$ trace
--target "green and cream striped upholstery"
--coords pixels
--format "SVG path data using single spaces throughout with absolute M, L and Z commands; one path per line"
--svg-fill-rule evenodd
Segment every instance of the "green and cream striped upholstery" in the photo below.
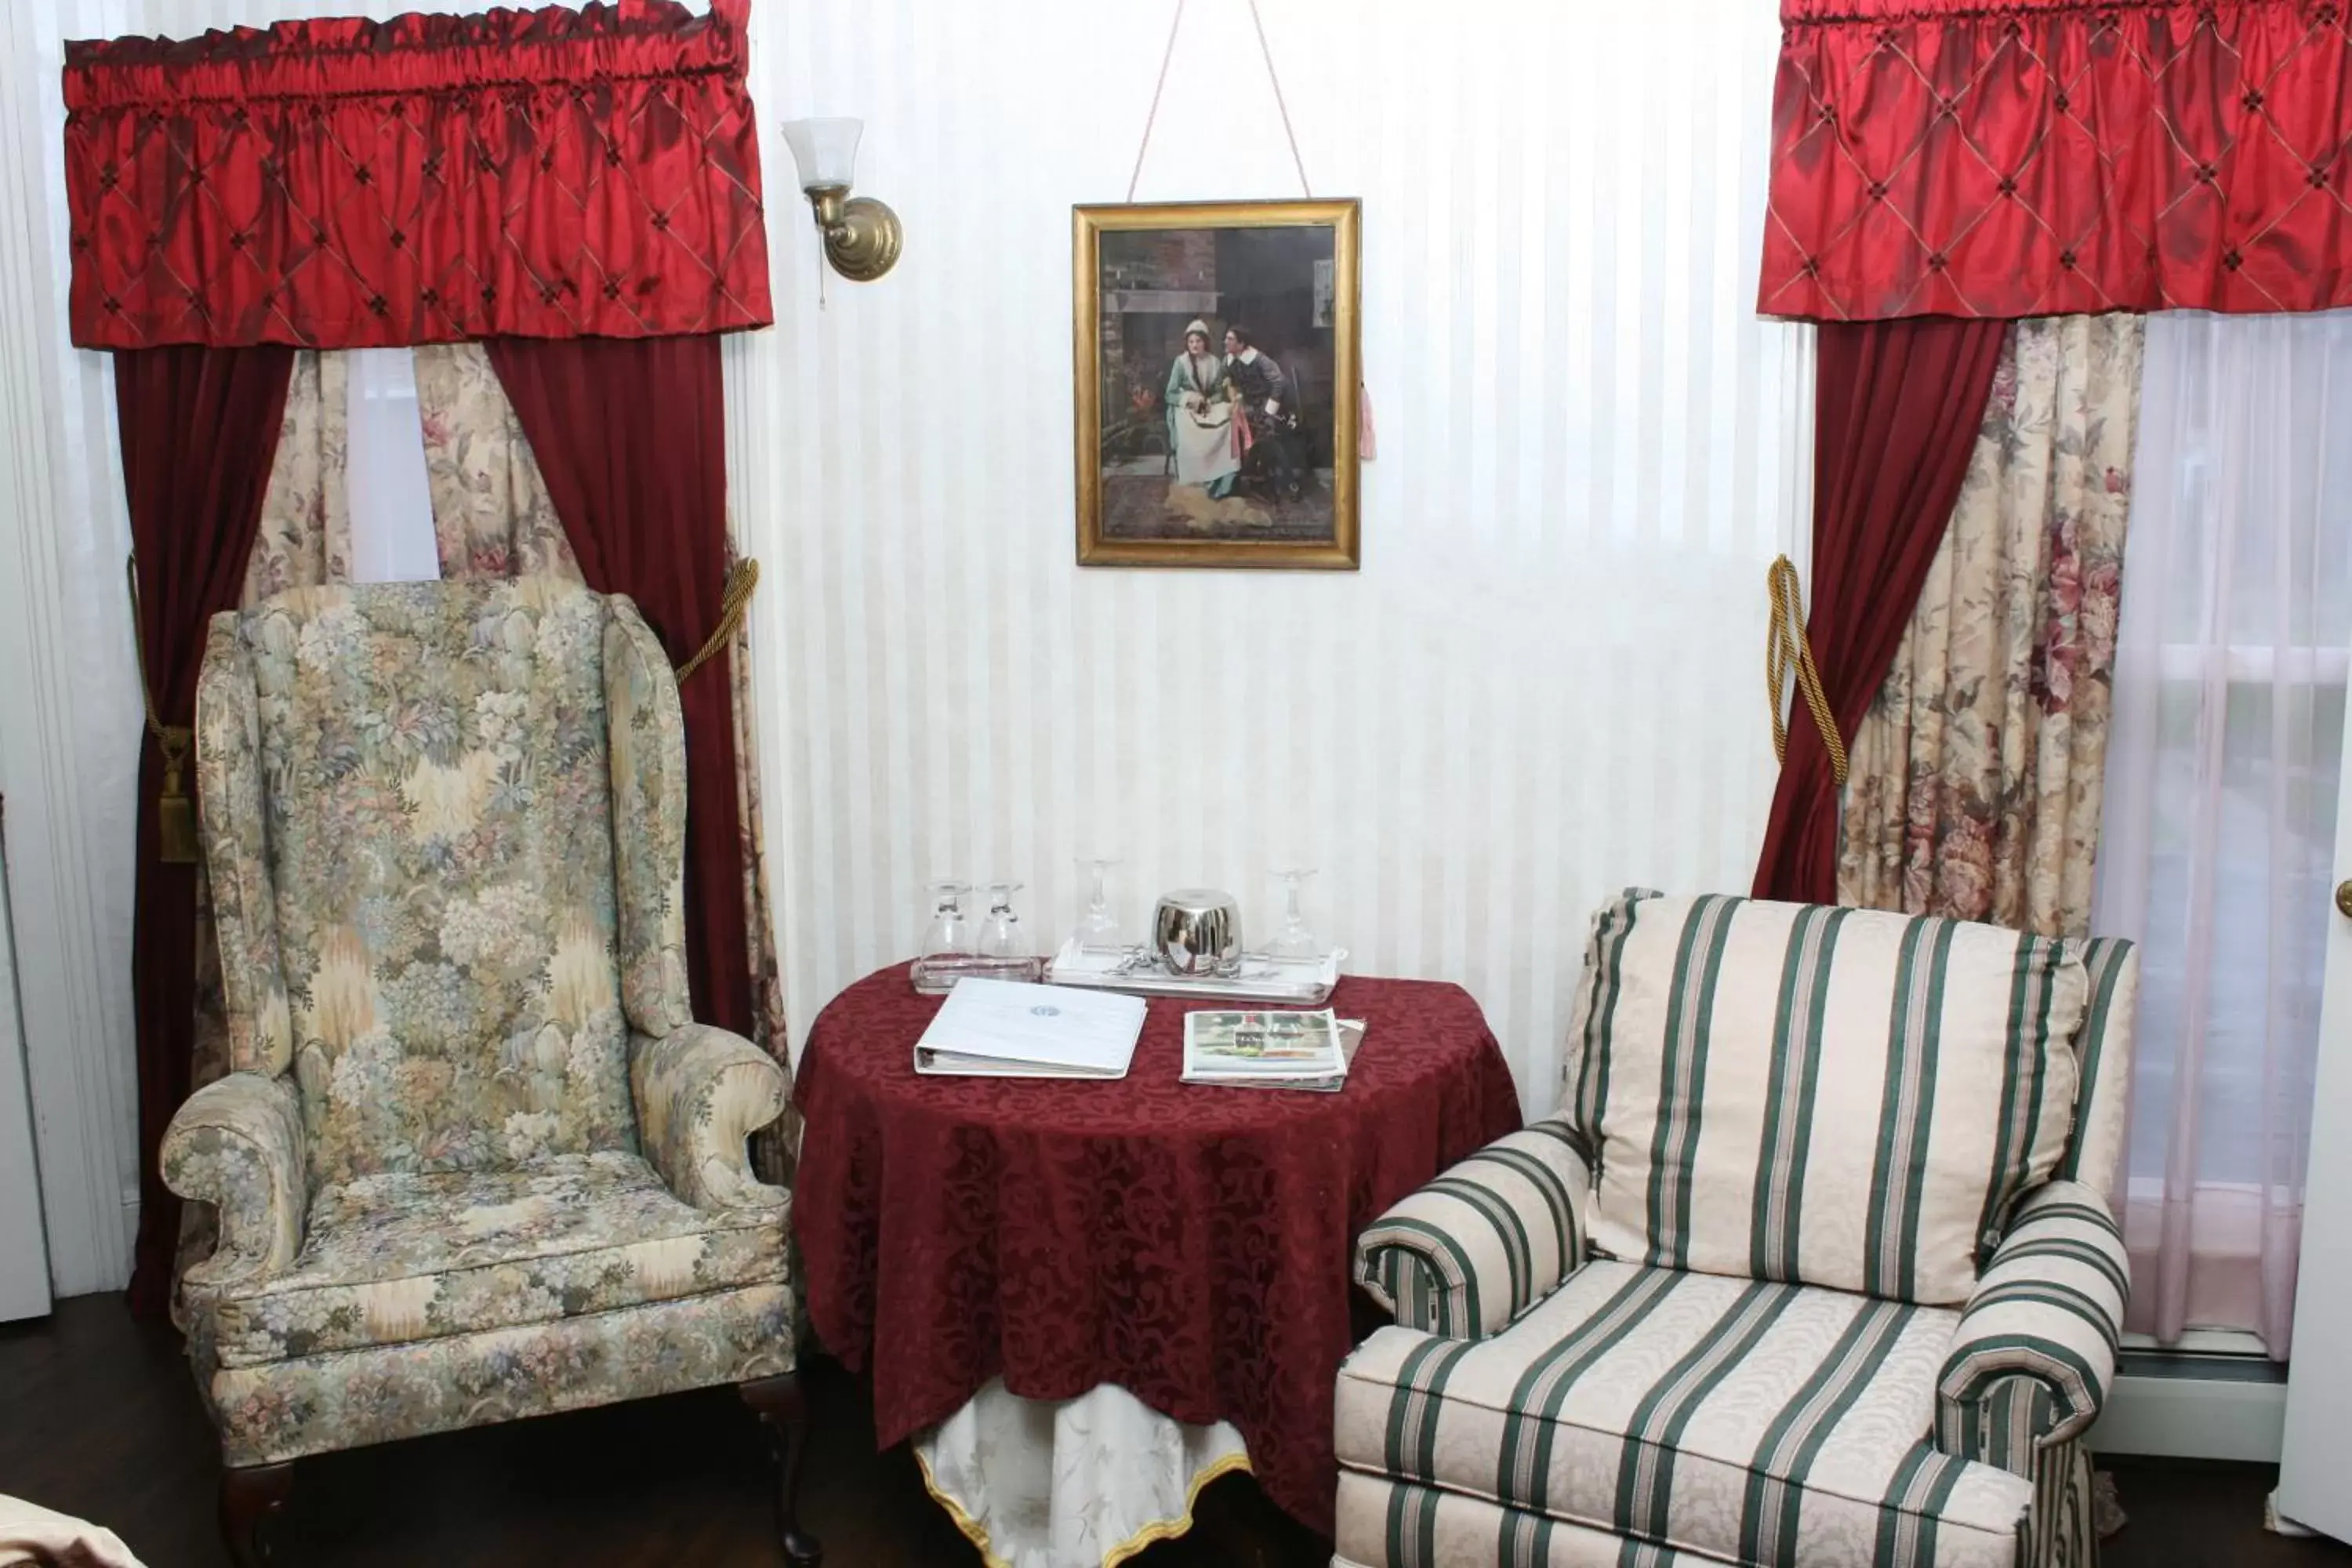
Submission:
M 1440 1568 L 1488 1563 L 1506 1568 L 1693 1568 L 1718 1563 L 1604 1531 L 1508 1510 L 1488 1501 L 1410 1482 L 1342 1470 L 1338 1491 L 1336 1568 Z M 2090 1454 L 2078 1443 L 2045 1451 L 2036 1480 L 2032 1515 L 2023 1531 L 2018 1561 L 2035 1568 L 2094 1568 L 2098 1561 Z M 1879 1543 L 1874 1538 L 1841 1561 L 1856 1564 L 1875 1563 Z M 1801 1568 L 1825 1568 L 1813 1559 Z
M 2136 945 L 2124 938 L 2097 938 L 2068 942 L 2066 946 L 2084 962 L 2089 998 L 2084 1019 L 2075 1037 L 2079 1084 L 2072 1139 L 2053 1174 L 2058 1179 L 2084 1182 L 2114 1203 L 2119 1180 L 2128 1099 L 2128 1079 L 2139 972 Z
M 1506 1568 L 1699 1568 L 1714 1562 L 1659 1547 L 1631 1543 L 1613 1532 L 1506 1510 L 1490 1502 L 1412 1483 L 1342 1470 L 1339 1482 L 1334 1568 L 1452 1568 L 1457 1564 L 1492 1563 Z
M 1938 1380 L 1937 1440 L 1948 1452 L 1979 1458 L 2026 1474 L 2032 1448 L 2064 1441 L 2083 1432 L 2096 1417 L 2116 1366 L 2128 1279 L 2127 1258 L 2119 1230 L 2101 1194 L 2084 1184 L 2059 1181 L 2039 1187 L 2023 1200 L 1960 1318 Z
M 1380 1330 L 1342 1365 L 1337 1397 L 1337 1447 L 1342 1468 L 1407 1484 L 1380 1521 L 1377 1552 L 1364 1538 L 1373 1521 L 1341 1503 L 1341 1556 L 1381 1568 L 1454 1563 L 1586 1563 L 1563 1542 L 1561 1525 L 1720 1562 L 1862 1567 L 2013 1568 L 2034 1487 L 2030 1479 L 1937 1449 L 1927 1441 L 1937 1379 L 1958 1313 L 1804 1286 L 1594 1259 L 1503 1332 L 1483 1341 L 1447 1340 L 1397 1327 Z M 1488 1506 L 1459 1528 L 1475 1535 L 1483 1516 L 1488 1544 L 1477 1553 L 1447 1554 L 1448 1519 L 1466 1516 L 1431 1489 Z
M 1826 1286 L 1893 1300 L 1954 1306 L 1967 1300 L 2011 1205 L 2055 1169 L 2065 1152 L 2077 1083 L 2073 1042 L 2091 989 L 2083 961 L 2061 942 L 1981 924 L 1850 909 L 1627 892 L 1598 913 L 1572 1018 L 1565 1087 L 1569 1116 L 1597 1154 L 1598 1184 L 1585 1234 L 1593 1254 L 1713 1274 Z
M 1580 1134 L 1563 1120 L 1552 1117 L 1505 1137 L 1468 1157 L 1386 1212 L 1360 1237 L 1356 1257 L 1356 1280 L 1400 1323 L 1447 1337 L 1475 1339 L 1494 1333 L 1553 1289 L 1582 1260 L 1579 1212 L 1590 1185 L 1589 1158 Z

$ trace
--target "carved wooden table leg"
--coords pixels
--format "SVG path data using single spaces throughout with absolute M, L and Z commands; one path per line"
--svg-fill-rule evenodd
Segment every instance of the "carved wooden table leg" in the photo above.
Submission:
M 261 1568 L 270 1561 L 269 1522 L 281 1513 L 292 1492 L 294 1467 L 290 1462 L 225 1470 L 219 1492 L 219 1525 L 232 1560 L 240 1568 Z
M 777 1468 L 776 1510 L 778 1537 L 791 1568 L 820 1568 L 824 1555 L 819 1541 L 801 1530 L 795 1517 L 800 1468 L 807 1438 L 806 1401 L 796 1374 L 786 1374 L 740 1384 L 740 1396 L 768 1425 Z

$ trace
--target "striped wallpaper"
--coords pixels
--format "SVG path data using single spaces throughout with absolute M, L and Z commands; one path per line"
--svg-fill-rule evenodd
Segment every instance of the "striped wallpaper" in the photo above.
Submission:
M 755 614 L 772 874 L 795 1033 L 844 984 L 912 951 L 926 878 L 1020 876 L 1040 936 L 1066 933 L 1083 897 L 1076 856 L 1118 855 L 1122 916 L 1139 926 L 1156 891 L 1202 881 L 1234 891 L 1259 930 L 1277 913 L 1270 868 L 1312 863 L 1311 921 L 1350 950 L 1352 971 L 1455 979 L 1485 1005 L 1533 1112 L 1551 1106 L 1565 1014 L 1591 908 L 1628 880 L 1679 890 L 1745 888 L 1772 782 L 1760 673 L 1765 564 L 1798 535 L 1810 439 L 1810 344 L 1751 310 L 1776 29 L 1770 7 L 1731 0 L 1574 8 L 1264 0 L 1265 21 L 1315 192 L 1364 200 L 1364 354 L 1380 455 L 1364 471 L 1364 570 L 1353 575 L 1079 569 L 1074 564 L 1067 209 L 1123 195 L 1173 5 L 1037 0 L 1018 12 L 909 0 L 797 0 L 757 8 L 754 92 L 765 117 L 779 329 L 730 345 L 730 447 L 737 521 L 767 570 Z M 1138 199 L 1285 196 L 1298 189 L 1243 0 L 1190 4 Z M 824 284 L 777 122 L 823 112 L 866 118 L 857 186 L 896 205 L 908 227 L 905 258 L 878 284 Z

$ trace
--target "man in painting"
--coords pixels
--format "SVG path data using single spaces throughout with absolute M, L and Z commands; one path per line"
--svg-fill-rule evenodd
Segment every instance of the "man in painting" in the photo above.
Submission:
M 1277 362 L 1255 347 L 1247 328 L 1234 323 L 1225 331 L 1226 374 L 1244 411 L 1253 447 L 1263 447 L 1277 494 L 1296 500 L 1304 494 L 1304 476 L 1297 447 L 1298 417 L 1292 385 Z
M 1239 432 L 1235 429 L 1233 396 L 1224 360 L 1213 352 L 1207 323 L 1196 318 L 1185 329 L 1184 351 L 1174 359 L 1166 384 L 1163 401 L 1177 484 L 1202 487 L 1211 499 L 1222 499 L 1232 493 L 1241 464 Z

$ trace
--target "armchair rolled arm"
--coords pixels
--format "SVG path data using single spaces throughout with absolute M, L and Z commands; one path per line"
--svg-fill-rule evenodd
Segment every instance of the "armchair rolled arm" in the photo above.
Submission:
M 1591 1183 L 1590 1155 L 1581 1134 L 1558 1117 L 1538 1121 L 1470 1155 L 1383 1214 L 1358 1238 L 1355 1280 L 1402 1324 L 1449 1338 L 1474 1340 L 1492 1335 L 1553 1290 L 1583 1262 L 1582 1201 Z
M 218 1215 L 217 1244 L 211 1257 L 188 1268 L 184 1279 L 192 1289 L 209 1289 L 256 1283 L 289 1268 L 302 1247 L 307 1200 L 306 1142 L 298 1094 L 290 1079 L 239 1070 L 196 1090 L 173 1118 L 160 1147 L 163 1181 L 183 1198 L 214 1204 Z
M 2105 1201 L 2094 1188 L 2081 1183 L 2055 1180 L 2026 1194 L 1989 1260 L 1962 1313 L 1938 1381 L 1937 1442 L 1946 1451 L 2031 1475 L 2034 1453 L 2079 1436 L 2095 1420 L 2115 1372 L 2128 1285 L 2128 1261 L 2122 1236 Z
M 789 1088 L 784 1071 L 774 1060 L 740 1036 L 708 1025 L 688 1024 L 660 1037 L 632 1034 L 631 1085 L 646 1155 L 676 1196 L 703 1211 L 782 1208 L 790 1202 L 787 1190 L 761 1183 L 753 1173 L 747 1145 L 750 1135 L 781 1115 Z

